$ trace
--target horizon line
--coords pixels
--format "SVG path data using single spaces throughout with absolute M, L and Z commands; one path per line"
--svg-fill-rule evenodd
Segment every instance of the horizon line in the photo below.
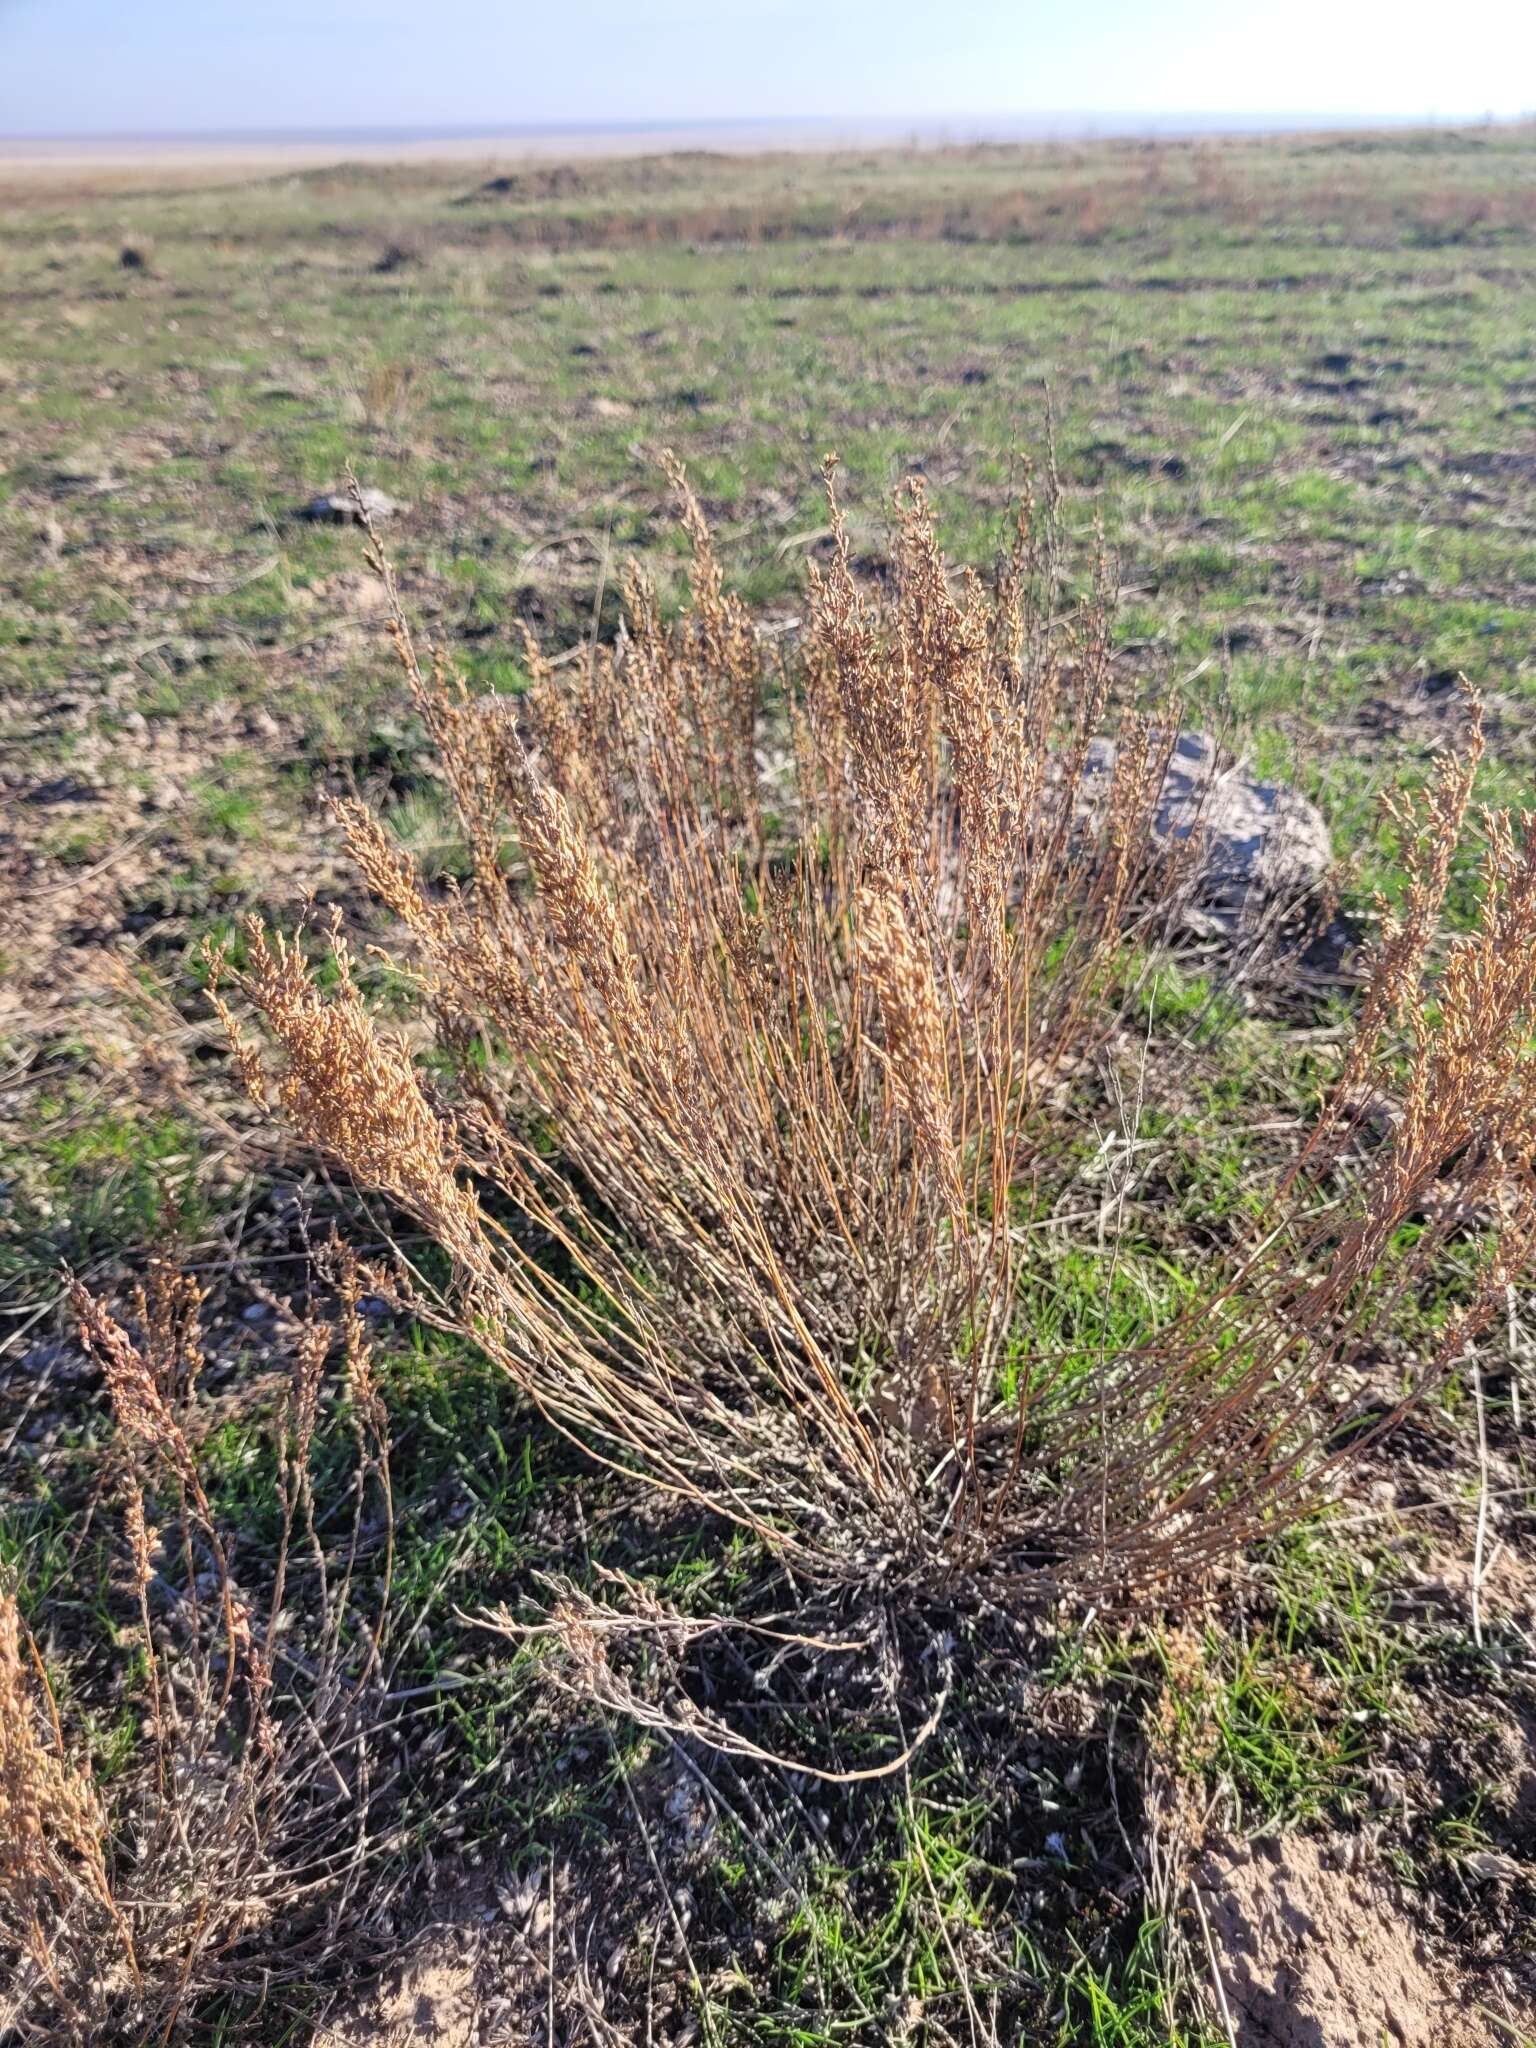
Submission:
M 899 133 L 930 133 L 964 126 L 972 130 L 1057 124 L 1074 128 L 1074 139 L 1089 139 L 1097 127 L 1192 129 L 1218 133 L 1229 123 L 1237 133 L 1263 129 L 1515 126 L 1536 118 L 1536 108 L 1514 113 L 1427 110 L 1372 112 L 1314 109 L 1085 109 L 1067 107 L 988 112 L 740 115 L 510 121 L 345 123 L 314 125 L 190 128 L 2 130 L 0 144 L 101 144 L 322 143 L 390 139 L 427 141 L 594 135 L 649 134 L 697 130 L 878 128 Z M 987 140 L 984 131 L 967 139 Z

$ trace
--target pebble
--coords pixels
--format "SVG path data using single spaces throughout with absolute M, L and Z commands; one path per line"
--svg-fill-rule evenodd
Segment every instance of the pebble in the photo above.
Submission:
M 319 493 L 298 511 L 297 517 L 317 523 L 349 524 L 358 522 L 358 509 L 349 490 L 336 490 Z M 409 509 L 381 491 L 371 487 L 364 487 L 360 494 L 362 506 L 368 517 L 378 523 Z

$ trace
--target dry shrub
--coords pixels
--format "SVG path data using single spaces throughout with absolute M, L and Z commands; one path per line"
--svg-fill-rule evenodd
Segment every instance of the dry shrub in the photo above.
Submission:
M 344 946 L 335 987 L 321 987 L 299 946 L 252 927 L 247 965 L 218 996 L 249 1082 L 360 1181 L 392 1198 L 452 1256 L 450 1289 L 403 1281 L 419 1312 L 470 1336 L 591 1455 L 751 1529 L 812 1580 L 876 1588 L 967 1588 L 996 1599 L 1183 1595 L 1237 1545 L 1309 1503 L 1334 1456 L 1348 1366 L 1442 1257 L 1451 1221 L 1403 1234 L 1438 1181 L 1487 1210 L 1495 1249 L 1403 1396 L 1432 1381 L 1469 1344 L 1531 1242 L 1531 1107 L 1524 1052 L 1536 979 L 1536 852 L 1505 819 L 1487 821 L 1482 920 L 1425 994 L 1450 861 L 1470 800 L 1470 764 L 1448 764 L 1424 829 L 1407 832 L 1408 909 L 1387 923 L 1356 1043 L 1307 1148 L 1250 1234 L 1203 1254 L 1201 1298 L 1143 1341 L 1039 1342 L 1044 1279 L 1024 1226 L 1071 1185 L 1084 1115 L 1071 1098 L 1133 1059 L 1122 1019 L 1145 987 L 1198 849 L 1171 850 L 1155 819 L 1175 719 L 1123 718 L 1112 776 L 1092 755 L 1112 705 L 1107 579 L 1074 606 L 1065 595 L 1052 504 L 1027 501 L 992 584 L 946 570 L 919 486 L 898 508 L 893 596 L 878 605 L 856 583 L 829 469 L 834 545 L 811 579 L 808 630 L 775 695 L 764 646 L 723 582 L 701 515 L 674 468 L 693 551 L 692 603 L 670 627 L 639 570 L 627 573 L 625 630 L 573 682 L 541 668 L 523 705 L 473 699 L 439 664 L 423 674 L 386 565 L 397 650 L 462 819 L 474 880 L 432 891 L 373 816 L 354 803 L 340 811 L 360 872 L 397 921 L 453 1083 L 428 1080 L 405 1039 L 370 1015 Z M 1392 1138 L 1372 1155 L 1357 1141 L 1358 1104 L 1385 1089 L 1403 1103 Z M 239 1034 L 235 990 L 264 1017 L 277 1062 Z
M 0 1585 L 0 2034 L 18 2041 L 163 2041 L 211 1994 L 252 1996 L 305 1977 L 336 1949 L 360 1880 L 372 1876 L 389 1836 L 380 1823 L 379 1727 L 386 1689 L 389 1515 L 387 1426 L 357 1314 L 355 1274 L 344 1265 L 340 1324 L 291 1319 L 292 1377 L 276 1426 L 275 1531 L 267 1550 L 247 1531 L 235 1549 L 217 1525 L 199 1470 L 198 1442 L 209 1424 L 202 1396 L 201 1290 L 169 1267 L 157 1268 L 135 1302 L 136 1337 L 81 1288 L 73 1296 L 83 1343 L 103 1372 L 116 1420 L 115 1487 L 121 1514 L 115 1591 L 122 1603 L 108 1674 L 93 1673 L 88 1696 L 138 1723 L 130 1755 L 104 1775 L 54 1699 L 44 1658 L 23 1625 L 16 1589 Z M 354 1487 L 339 1539 L 316 1512 L 310 1468 L 330 1356 L 341 1356 L 347 1426 L 355 1436 Z
M 65 1997 L 54 1952 L 58 1926 L 79 1915 L 106 1923 L 117 1936 L 117 1970 L 134 1981 L 140 1974 L 132 1937 L 118 1910 L 104 1856 L 105 1813 L 92 1777 L 69 1759 L 45 1669 L 23 1627 L 14 1596 L 0 1588 L 0 1926 L 21 1967 L 62 2001 Z

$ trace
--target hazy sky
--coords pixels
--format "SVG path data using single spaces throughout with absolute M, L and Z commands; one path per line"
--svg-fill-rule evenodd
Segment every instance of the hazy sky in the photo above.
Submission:
M 1420 115 L 1514 114 L 1536 105 L 1536 0 L 1283 0 L 665 0 L 269 0 L 0 0 L 0 134 L 691 120 L 786 116 L 938 118 L 1072 110 Z

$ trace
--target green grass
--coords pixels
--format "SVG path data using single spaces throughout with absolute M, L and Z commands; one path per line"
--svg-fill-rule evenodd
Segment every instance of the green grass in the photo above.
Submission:
M 1170 1996 L 1160 1957 L 1161 1925 L 1150 1918 L 1139 1927 L 1129 1955 L 1115 1962 L 1096 1966 L 1082 1955 L 1065 1970 L 1062 1984 L 1064 2003 L 1057 2048 L 1222 2048 L 1227 2036 L 1199 2018 L 1181 2019 L 1178 2001 Z
M 83 1271 L 126 1251 L 168 1240 L 178 1231 L 194 1232 L 208 1211 L 197 1173 L 201 1141 L 189 1123 L 177 1115 L 116 1108 L 97 1089 L 71 1077 L 56 1094 L 42 1094 L 33 1106 L 33 1119 L 0 1148 L 0 1175 L 7 1183 L 6 1207 L 0 1222 L 0 1291 L 19 1299 L 43 1299 L 55 1292 L 64 1268 Z
M 1236 1826 L 1255 1832 L 1327 1819 L 1337 1823 L 1364 1811 L 1369 1772 L 1389 1733 L 1410 1712 L 1408 1639 L 1390 1622 L 1385 1572 L 1353 1552 L 1325 1517 L 1304 1525 L 1281 1542 L 1260 1573 L 1257 1592 L 1238 1616 L 1212 1620 L 1194 1640 L 1152 1638 L 1150 1645 L 1169 1705 L 1168 1738 L 1181 1765 L 1226 1790 Z
M 803 540 L 824 525 L 815 472 L 823 449 L 839 448 L 866 546 L 879 552 L 887 485 L 914 465 L 926 470 L 954 553 L 984 563 L 999 539 L 1020 448 L 1039 452 L 1049 391 L 1065 477 L 1092 498 L 1132 593 L 1125 635 L 1143 672 L 1183 676 L 1202 715 L 1219 702 L 1358 778 L 1358 749 L 1337 741 L 1365 703 L 1445 666 L 1519 702 L 1530 693 L 1536 644 L 1525 546 L 1536 476 L 1515 457 L 1530 405 L 1525 347 L 1536 277 L 1528 239 L 1495 223 L 1536 189 L 1536 138 L 1519 129 L 1472 150 L 1408 139 L 1346 164 L 1304 141 L 1240 145 L 1226 154 L 1166 146 L 1152 169 L 1125 148 L 834 159 L 783 169 L 744 161 L 703 178 L 684 163 L 590 168 L 580 205 L 534 198 L 459 208 L 464 174 L 448 167 L 65 202 L 38 191 L 0 229 L 0 296 L 10 295 L 16 441 L 1 518 L 8 639 L 0 665 L 25 702 L 66 668 L 112 718 L 128 673 L 140 708 L 196 727 L 212 703 L 273 707 L 328 697 L 337 731 L 324 749 L 302 718 L 301 750 L 358 759 L 390 688 L 388 665 L 326 589 L 359 560 L 354 538 L 283 518 L 348 462 L 414 507 L 391 536 L 408 588 L 486 687 L 519 687 L 508 621 L 521 613 L 561 645 L 585 631 L 604 557 L 640 550 L 669 578 L 678 559 L 655 453 L 668 442 L 687 458 L 734 577 L 761 605 L 797 604 Z M 181 828 L 203 842 L 246 839 L 279 792 L 258 744 L 239 799 L 209 795 Z M 1437 190 L 1492 206 L 1452 241 L 1424 241 L 1416 223 Z M 792 224 L 788 238 L 716 239 L 696 218 L 703 205 Z M 155 276 L 123 279 L 110 265 L 125 213 L 156 247 Z M 1370 749 L 1369 780 L 1391 759 L 1415 769 L 1435 731 L 1411 722 Z M 598 241 L 639 216 L 657 223 L 655 244 L 552 247 L 567 231 Z M 369 268 L 387 234 L 419 242 L 423 260 L 386 276 Z M 63 529 L 58 560 L 40 568 L 30 537 L 44 515 Z

